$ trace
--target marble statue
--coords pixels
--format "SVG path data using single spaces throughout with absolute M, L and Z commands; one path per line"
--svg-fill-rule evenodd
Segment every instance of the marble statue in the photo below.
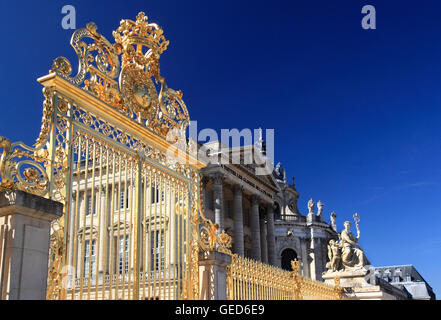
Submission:
M 263 138 L 262 128 L 257 129 L 259 137 L 255 144 L 260 151 L 264 154 L 266 153 L 266 143 L 264 139 Z
M 329 262 L 326 264 L 326 268 L 332 272 L 339 271 L 342 269 L 342 264 L 341 249 L 340 245 L 338 241 L 332 240 L 329 241 L 328 250 L 328 254 Z
M 317 204 L 318 212 L 317 211 L 317 216 L 321 216 L 323 210 L 324 204 L 319 200 Z
M 313 212 L 315 204 L 312 198 L 308 201 L 308 214 L 313 214 Z
M 350 230 L 351 223 L 348 221 L 344 221 L 344 230 L 339 235 L 339 241 L 333 240 L 329 240 L 328 253 L 329 261 L 326 265 L 328 272 L 343 271 L 350 271 L 360 269 L 367 265 L 371 265 L 369 261 L 366 257 L 364 251 L 358 243 L 360 236 L 359 223 L 360 219 L 358 214 L 354 214 L 354 219 L 356 223 L 357 232 L 357 236 L 355 237 Z M 335 213 L 331 214 L 331 224 L 335 226 Z
M 331 215 L 330 216 L 331 226 L 335 232 L 336 230 L 337 232 L 336 220 L 337 214 L 336 216 L 335 211 L 332 211 Z
M 344 230 L 340 234 L 340 239 L 342 250 L 342 263 L 345 270 L 350 269 L 354 269 L 361 268 L 366 265 L 369 265 L 370 263 L 366 257 L 364 251 L 358 243 L 360 236 L 360 232 L 357 225 L 357 237 L 354 236 L 350 230 L 351 223 L 347 220 L 344 224 Z
M 283 181 L 284 177 L 284 174 L 282 166 L 280 162 L 275 166 L 274 171 L 274 175 L 277 180 Z

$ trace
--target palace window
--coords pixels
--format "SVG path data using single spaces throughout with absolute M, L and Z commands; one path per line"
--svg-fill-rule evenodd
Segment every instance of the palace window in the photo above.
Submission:
M 128 271 L 129 261 L 129 237 L 130 236 L 126 235 L 124 236 L 120 236 L 118 246 L 118 268 L 119 274 L 126 273 L 127 275 Z
M 151 257 L 151 270 L 157 270 L 162 269 L 164 268 L 165 258 L 165 250 L 164 231 L 162 230 L 160 231 L 153 231 L 150 235 Z
M 151 203 L 157 203 L 159 202 L 160 193 L 161 195 L 161 199 L 160 201 L 164 201 L 165 196 L 164 191 L 161 191 L 161 194 L 158 187 L 152 187 L 151 190 Z
M 91 213 L 94 214 L 96 213 L 96 197 L 94 197 L 93 202 L 93 206 L 92 203 L 92 196 L 87 196 L 87 205 L 86 216 L 89 216 Z
M 120 197 L 119 201 L 120 205 L 120 209 L 124 209 L 129 208 L 129 192 L 130 188 L 129 190 L 128 186 L 126 190 L 122 189 L 120 192 Z
M 92 279 L 95 278 L 95 271 L 96 263 L 95 265 L 96 253 L 96 240 L 91 240 L 93 241 L 85 241 L 85 246 L 84 265 L 83 274 L 85 278 L 89 278 L 89 267 L 90 265 L 91 277 Z

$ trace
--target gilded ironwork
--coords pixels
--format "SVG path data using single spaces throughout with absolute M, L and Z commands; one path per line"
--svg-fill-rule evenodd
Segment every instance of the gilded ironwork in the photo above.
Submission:
M 293 271 L 294 290 L 295 290 L 294 296 L 295 300 L 342 300 L 342 289 L 339 284 L 339 279 L 336 279 L 335 286 L 329 285 L 322 282 L 312 280 L 306 278 L 300 274 L 300 263 L 296 260 L 291 261 L 291 264 Z
M 79 70 L 75 76 L 71 77 L 72 69 L 70 62 L 65 57 L 58 57 L 54 61 L 51 71 L 70 82 L 79 86 L 83 83 L 85 89 L 101 100 L 112 106 L 124 114 L 136 120 L 163 137 L 173 139 L 176 135 L 171 133 L 172 129 L 185 130 L 189 123 L 189 115 L 185 104 L 182 99 L 182 92 L 174 90 L 168 87 L 164 77 L 160 73 L 159 57 L 166 50 L 169 43 L 164 37 L 162 29 L 156 23 L 149 23 L 146 15 L 141 11 L 134 22 L 128 19 L 122 20 L 119 27 L 113 33 L 115 43 L 111 44 L 105 37 L 97 32 L 97 26 L 93 23 L 89 23 L 86 27 L 75 31 L 71 40 L 71 44 L 78 56 L 79 62 Z M 158 89 L 155 84 L 160 84 Z
M 64 215 L 52 224 L 47 295 L 47 299 L 197 299 L 199 295 L 198 255 L 199 249 L 200 224 L 203 220 L 199 198 L 200 168 L 204 165 L 194 157 L 194 145 L 175 146 L 177 130 L 180 135 L 189 123 L 189 117 L 181 92 L 168 87 L 159 67 L 159 58 L 169 44 L 158 25 L 149 22 L 145 14 L 140 13 L 135 21 L 124 19 L 114 33 L 115 43 L 111 43 L 99 33 L 96 25 L 92 22 L 72 33 L 71 44 L 78 56 L 79 64 L 78 71 L 74 74 L 70 63 L 64 56 L 54 59 L 49 75 L 40 78 L 44 96 L 42 126 L 34 148 L 0 136 L 0 190 L 20 189 L 59 201 L 64 202 Z
M 37 149 L 27 146 L 20 142 L 11 143 L 10 140 L 4 137 L 0 137 L 0 148 L 3 149 L 0 160 L 0 175 L 2 179 L 0 183 L 0 191 L 7 191 L 15 189 L 20 189 L 27 192 L 42 196 L 45 196 L 49 190 L 49 179 L 45 167 L 50 164 L 50 161 Z
M 331 286 L 318 281 L 304 278 L 300 273 L 300 263 L 296 260 L 292 261 L 291 264 L 293 271 L 291 272 L 234 254 L 232 257 L 232 263 L 227 268 L 227 298 L 230 300 L 240 300 L 244 299 L 249 300 L 342 300 L 342 290 L 337 279 L 335 286 Z
M 247 258 L 234 254 L 232 257 L 232 261 L 231 265 L 227 266 L 227 298 L 230 300 L 293 300 L 294 289 L 291 272 Z

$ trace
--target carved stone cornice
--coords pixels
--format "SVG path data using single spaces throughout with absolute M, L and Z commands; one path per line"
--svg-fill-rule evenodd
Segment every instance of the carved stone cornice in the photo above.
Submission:
M 254 189 L 264 194 L 270 198 L 273 198 L 273 195 L 270 193 L 261 188 L 245 176 L 242 175 L 237 172 L 229 166 L 222 164 L 221 163 L 221 167 L 227 172 L 231 174 L 245 183 Z M 259 180 L 258 176 L 254 175 L 253 174 L 253 179 L 258 179 L 261 183 L 265 184 L 264 181 Z M 235 166 L 235 168 L 240 168 L 236 166 Z M 248 176 L 251 177 L 251 175 Z

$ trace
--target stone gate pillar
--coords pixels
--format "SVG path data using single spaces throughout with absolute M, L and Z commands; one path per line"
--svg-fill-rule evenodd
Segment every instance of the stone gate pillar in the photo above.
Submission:
M 64 204 L 18 190 L 0 192 L 0 299 L 5 300 L 41 300 L 46 299 L 46 291 L 48 271 L 48 264 L 51 221 L 62 216 Z
M 201 252 L 199 255 L 199 270 L 200 300 L 227 300 L 227 276 L 226 267 L 231 264 L 232 260 L 231 255 L 219 252 L 212 251 L 208 252 Z

